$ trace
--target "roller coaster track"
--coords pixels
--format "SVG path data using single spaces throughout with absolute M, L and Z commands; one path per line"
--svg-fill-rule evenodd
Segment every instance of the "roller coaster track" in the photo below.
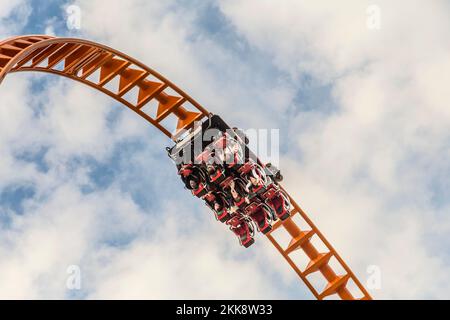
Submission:
M 138 61 L 112 48 L 86 40 L 70 38 L 60 38 L 43 35 L 31 35 L 11 38 L 0 42 L 0 84 L 8 73 L 34 71 L 50 73 L 66 77 L 78 81 L 98 90 L 113 98 L 133 111 L 149 122 L 174 141 L 184 132 L 193 127 L 195 121 L 206 119 L 211 114 L 192 98 L 160 74 Z M 267 237 L 305 284 L 319 301 L 332 295 L 347 300 L 371 300 L 371 296 L 344 261 L 296 202 L 289 196 L 292 206 L 291 217 L 284 221 L 276 221 Z M 310 279 L 313 274 L 323 276 L 324 284 L 323 288 L 317 288 Z M 302 265 L 292 256 L 303 251 L 307 260 L 306 265 Z M 281 232 L 289 238 L 286 244 L 276 238 L 276 234 Z M 321 253 L 314 244 L 313 237 L 317 239 L 325 249 Z M 114 80 L 118 83 L 116 88 L 109 86 Z M 167 121 L 170 117 L 173 121 Z M 333 266 L 331 259 L 335 262 Z

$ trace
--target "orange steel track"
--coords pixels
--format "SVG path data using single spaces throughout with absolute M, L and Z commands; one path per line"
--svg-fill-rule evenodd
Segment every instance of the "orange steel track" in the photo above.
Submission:
M 174 141 L 184 132 L 193 127 L 195 121 L 201 121 L 211 114 L 192 98 L 160 74 L 138 61 L 112 48 L 86 40 L 70 38 L 59 38 L 42 35 L 30 35 L 11 38 L 0 42 L 0 84 L 8 73 L 27 71 L 38 71 L 60 75 L 83 83 L 108 95 L 138 114 Z M 333 295 L 348 300 L 359 299 L 370 300 L 371 296 L 340 256 L 294 200 L 289 196 L 292 206 L 291 217 L 284 221 L 276 221 L 267 237 L 307 286 L 315 297 L 320 300 Z M 314 274 L 323 275 L 325 286 L 317 289 L 308 278 Z M 306 255 L 308 263 L 303 267 L 294 261 L 293 254 L 301 251 Z M 283 231 L 290 241 L 284 246 L 277 240 L 275 234 Z M 326 250 L 320 253 L 311 241 L 316 236 Z M 117 88 L 112 89 L 107 85 L 114 81 L 118 82 Z M 168 117 L 173 119 L 175 123 L 172 128 L 167 122 Z M 341 269 L 341 274 L 337 273 L 334 269 Z M 307 226 L 302 231 L 300 224 Z M 334 261 L 334 265 L 330 264 L 330 259 Z

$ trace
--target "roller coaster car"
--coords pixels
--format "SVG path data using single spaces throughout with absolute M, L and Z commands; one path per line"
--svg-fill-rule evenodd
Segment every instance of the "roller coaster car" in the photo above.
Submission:
M 249 195 L 249 199 L 252 199 L 254 197 L 261 197 L 261 195 L 267 191 L 266 186 L 269 185 L 270 181 L 265 174 L 264 169 L 259 165 L 252 161 L 248 161 L 247 163 L 243 165 L 240 171 L 242 178 L 246 183 L 246 189 Z
M 202 184 L 199 184 L 198 188 L 192 190 L 192 194 L 197 197 L 200 198 L 201 198 L 206 195 L 208 191 L 205 184 L 201 183 Z
M 220 166 L 211 164 L 207 166 L 207 168 L 208 178 L 209 182 L 216 185 L 220 185 L 226 178 L 225 170 Z
M 245 144 L 236 133 L 232 136 L 227 132 L 222 132 L 215 137 L 214 141 L 211 146 L 216 150 L 223 151 L 220 155 L 222 160 L 228 167 L 232 167 L 237 164 L 242 164 L 244 161 L 244 154 Z M 235 132 L 234 130 L 229 132 Z
M 276 213 L 277 217 L 282 220 L 286 220 L 290 215 L 290 205 L 289 200 L 286 194 L 276 186 L 274 184 L 270 184 L 266 189 L 266 190 L 261 196 L 265 201 L 268 206 Z
M 255 242 L 254 237 L 254 228 L 250 220 L 249 222 L 246 217 L 240 214 L 236 214 L 226 223 L 230 226 L 230 230 L 238 237 L 240 244 L 246 248 L 250 246 Z
M 250 172 L 254 167 L 254 162 L 252 161 L 248 161 L 242 165 L 238 170 L 238 172 L 242 175 L 240 176 L 244 176 Z
M 215 214 L 216 219 L 223 223 L 229 221 L 232 215 L 229 209 L 230 205 L 224 194 L 220 192 L 208 192 L 203 198 L 206 204 Z
M 248 203 L 248 195 L 245 189 L 245 183 L 240 178 L 236 178 L 233 176 L 229 176 L 219 185 L 222 189 L 233 202 L 234 206 L 239 207 L 237 208 L 243 209 Z
M 196 157 L 197 162 L 203 163 L 206 168 L 207 177 L 207 181 L 211 184 L 218 185 L 226 178 L 224 166 L 220 163 L 216 163 L 216 159 L 214 159 L 213 152 L 208 147 L 203 152 Z
M 179 174 L 187 189 L 191 190 L 193 195 L 200 198 L 204 196 L 208 191 L 206 183 L 206 175 L 203 168 L 200 165 L 186 164 L 185 165 L 181 165 L 178 174 Z
M 244 208 L 244 213 L 252 219 L 258 227 L 259 231 L 265 234 L 271 230 L 272 226 L 271 224 L 274 219 L 271 211 L 265 203 L 255 199 L 249 204 Z
M 290 215 L 290 206 L 289 199 L 274 181 L 272 184 L 269 179 L 267 179 L 266 173 L 262 167 L 256 163 L 251 161 L 249 161 L 241 167 L 239 171 L 241 175 L 247 182 L 247 188 L 249 195 L 248 197 L 251 201 L 255 196 L 265 202 L 271 209 L 275 215 L 274 219 L 279 218 L 282 220 L 286 220 Z

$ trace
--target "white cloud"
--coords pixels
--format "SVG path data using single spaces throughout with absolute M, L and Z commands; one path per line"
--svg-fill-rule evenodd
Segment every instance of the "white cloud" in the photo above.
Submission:
M 98 193 L 91 195 L 82 195 L 76 186 L 66 184 L 58 187 L 45 201 L 30 201 L 27 206 L 25 215 L 14 217 L 11 227 L 1 233 L 2 243 L 0 251 L 2 258 L 0 265 L 2 286 L 0 288 L 0 295 L 4 298 L 63 298 L 67 289 L 65 285 L 67 277 L 67 266 L 80 264 L 85 254 L 95 251 L 98 241 L 105 237 L 103 230 L 107 230 L 112 234 L 119 234 L 123 232 L 132 232 L 138 228 L 145 217 L 128 197 L 114 190 L 110 190 L 106 193 Z
M 29 16 L 31 12 L 31 9 L 28 1 L 18 0 L 2 0 L 0 2 L 0 6 L 2 9 L 0 12 L 0 34 L 1 38 L 9 37 L 13 35 L 26 25 Z
M 177 188 L 165 196 L 160 183 L 170 174 L 154 172 L 160 161 L 167 161 L 163 147 L 158 154 L 152 141 L 161 140 L 155 145 L 161 147 L 163 137 L 148 129 L 148 124 L 123 108 L 113 123 L 106 122 L 113 108 L 117 107 L 111 100 L 67 80 L 17 74 L 8 76 L 1 88 L 3 121 L 1 173 L 3 185 L 26 183 L 34 188 L 36 193 L 33 199 L 26 201 L 23 215 L 5 210 L 1 213 L 11 221 L 2 228 L 2 243 L 0 247 L 2 283 L 0 294 L 1 298 L 60 298 L 77 294 L 66 290 L 67 269 L 69 265 L 80 265 L 82 274 L 82 295 L 91 298 L 160 298 L 225 297 L 258 298 L 283 296 L 274 282 L 267 281 L 265 274 L 274 270 L 265 263 L 272 258 L 276 268 L 285 268 L 272 247 L 269 252 L 258 251 L 258 246 L 244 254 L 235 237 L 226 227 L 203 215 L 211 213 L 182 189 L 174 170 L 164 185 L 174 184 Z M 173 15 L 157 2 L 152 3 L 142 2 L 145 7 L 121 5 L 105 7 L 101 1 L 81 3 L 85 32 L 107 44 L 118 47 L 147 61 L 154 61 L 168 71 L 165 75 L 181 78 L 190 73 L 189 85 L 200 90 L 203 85 L 200 75 L 204 72 L 194 58 L 195 50 L 187 45 L 185 30 L 178 25 L 179 14 Z M 145 142 L 144 149 L 128 156 L 120 166 L 126 169 L 114 178 L 112 185 L 104 191 L 96 190 L 90 175 L 90 166 L 83 162 L 73 164 L 74 159 L 93 158 L 101 162 L 109 161 L 115 148 L 126 142 Z M 37 151 L 41 146 L 49 149 L 44 158 L 49 167 L 49 172 L 41 172 L 36 166 L 13 156 L 26 151 Z M 155 203 L 153 211 L 144 213 L 130 196 L 130 191 L 148 188 L 146 196 Z M 163 205 L 164 199 L 178 199 L 170 208 Z M 86 186 L 94 187 L 94 192 L 87 195 L 80 191 Z M 137 42 L 129 34 L 139 33 L 145 41 Z M 130 180 L 135 171 L 139 172 L 139 180 Z M 116 241 L 125 241 L 117 247 L 110 245 Z M 135 21 L 137 25 L 128 25 L 127 21 Z M 152 194 L 153 188 L 162 194 Z M 99 16 L 109 17 L 99 21 Z M 33 111 L 39 114 L 33 117 Z
M 124 249 L 116 249 L 106 248 L 100 251 L 91 266 L 95 274 L 91 274 L 94 282 L 87 285 L 93 288 L 88 298 L 102 298 L 113 299 L 120 298 L 131 299 L 154 298 L 177 299 L 261 298 L 270 297 L 275 298 L 283 293 L 276 291 L 266 280 L 264 273 L 259 270 L 252 257 L 237 258 L 241 249 L 236 246 L 235 239 L 223 231 L 223 227 L 210 219 L 197 219 L 193 216 L 180 218 L 181 206 L 173 206 L 164 209 L 164 215 L 157 224 L 155 220 L 151 227 L 152 233 L 150 239 L 140 239 Z M 255 246 L 255 250 L 261 249 Z
M 449 39 L 448 4 L 439 0 L 430 5 L 419 2 L 374 2 L 381 10 L 381 29 L 377 31 L 368 30 L 365 25 L 368 2 L 354 1 L 332 3 L 328 1 L 286 1 L 274 3 L 269 1 L 221 1 L 221 7 L 239 32 L 252 44 L 273 56 L 277 66 L 291 75 L 294 82 L 306 71 L 321 82 L 333 84 L 332 94 L 339 110 L 335 113 L 317 118 L 306 112 L 301 112 L 290 122 L 292 150 L 298 149 L 302 157 L 301 162 L 286 155 L 284 168 L 288 173 L 287 183 L 336 246 L 361 276 L 365 274 L 365 265 L 376 264 L 382 268 L 383 286 L 381 291 L 372 293 L 377 297 L 392 298 L 448 298 L 450 284 L 446 275 L 448 260 L 446 253 L 435 251 L 428 241 L 444 241 L 442 248 L 448 248 L 448 238 L 442 230 L 438 233 L 431 231 L 450 224 L 448 216 L 443 215 L 431 198 L 436 186 L 449 174 L 449 167 L 442 155 L 449 154 L 450 118 L 448 114 L 450 98 L 445 89 L 449 72 L 448 37 Z M 449 202 L 443 199 L 444 212 L 449 211 Z M 448 195 L 448 188 L 442 192 Z

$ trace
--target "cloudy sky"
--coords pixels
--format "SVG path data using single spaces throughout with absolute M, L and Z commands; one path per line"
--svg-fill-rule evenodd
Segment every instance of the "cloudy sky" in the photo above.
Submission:
M 280 128 L 281 141 L 281 168 L 286 178 L 285 185 L 365 284 L 372 265 L 381 272 L 381 286 L 370 291 L 375 298 L 450 298 L 450 160 L 450 49 L 450 4 L 446 1 L 347 1 L 255 0 L 85 1 L 0 0 L 0 39 L 19 34 L 49 34 L 87 38 L 117 48 L 156 69 L 191 94 L 196 100 L 231 124 L 244 128 Z M 238 246 L 235 237 L 214 219 L 211 213 L 184 189 L 163 149 L 171 142 L 137 116 L 103 95 L 70 80 L 35 74 L 11 74 L 0 87 L 0 298 L 88 299 L 103 298 L 266 298 L 309 299 L 313 298 L 268 241 L 259 236 L 253 248 L 245 250 Z M 68 29 L 66 7 L 75 4 L 81 9 L 81 30 Z M 82 275 L 79 289 L 66 285 L 73 267 Z

